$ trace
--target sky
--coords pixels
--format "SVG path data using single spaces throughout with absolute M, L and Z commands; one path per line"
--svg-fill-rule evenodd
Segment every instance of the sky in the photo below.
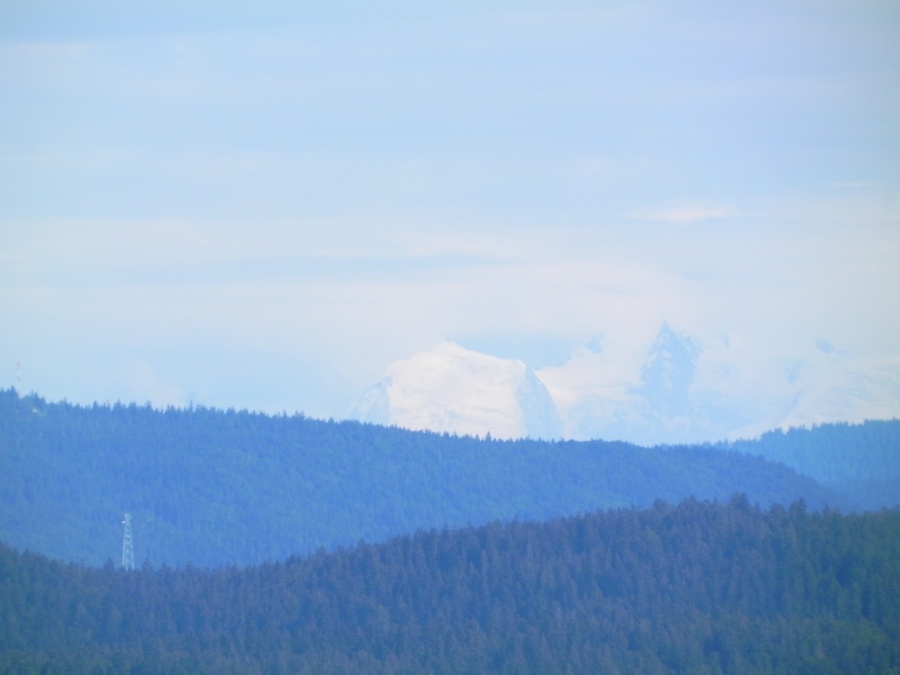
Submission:
M 557 365 L 588 340 L 645 350 L 664 321 L 682 332 L 739 340 L 761 355 L 786 357 L 822 343 L 896 362 L 900 347 L 900 5 L 892 0 L 768 1 L 754 3 L 530 1 L 433 2 L 149 2 L 0 0 L 0 384 L 78 403 L 132 401 L 158 406 L 196 404 L 341 418 L 393 362 L 446 341 L 539 367 Z

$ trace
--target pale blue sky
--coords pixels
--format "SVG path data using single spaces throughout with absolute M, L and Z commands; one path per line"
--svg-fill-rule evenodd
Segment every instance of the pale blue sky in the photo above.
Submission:
M 337 417 L 394 361 L 447 339 L 539 366 L 559 361 L 570 349 L 596 336 L 644 348 L 664 320 L 687 333 L 736 336 L 762 354 L 788 357 L 822 340 L 889 360 L 900 353 L 900 5 L 894 2 L 624 2 L 333 3 L 153 3 L 136 10 L 115 2 L 0 2 L 0 371 L 9 385 L 21 360 L 23 385 L 51 398 L 201 403 Z

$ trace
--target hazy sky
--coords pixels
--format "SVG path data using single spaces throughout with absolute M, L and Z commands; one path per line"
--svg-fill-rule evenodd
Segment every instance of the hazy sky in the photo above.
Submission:
M 895 359 L 900 345 L 900 3 L 858 0 L 793 2 L 409 2 L 247 3 L 0 0 L 0 385 L 13 385 L 19 361 L 23 387 L 52 399 L 186 403 L 341 417 L 389 363 L 446 340 L 539 366 L 560 362 L 571 349 L 593 338 L 644 349 L 664 320 L 680 331 L 739 339 L 765 354 L 790 354 L 821 342 Z

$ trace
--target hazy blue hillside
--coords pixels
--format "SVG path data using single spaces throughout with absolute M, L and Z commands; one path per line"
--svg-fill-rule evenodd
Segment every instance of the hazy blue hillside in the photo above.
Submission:
M 660 498 L 675 502 L 689 496 L 723 500 L 738 492 L 763 505 L 805 499 L 811 507 L 848 505 L 839 496 L 789 469 L 748 455 L 707 448 L 645 449 L 623 443 L 498 441 L 408 431 L 353 422 L 325 422 L 298 416 L 272 417 L 244 412 L 197 409 L 156 411 L 148 406 L 123 405 L 82 407 L 18 395 L 11 389 L 0 393 L 0 540 L 61 559 L 97 564 L 120 558 L 123 511 L 133 513 L 135 562 L 207 565 L 259 562 L 365 540 L 378 541 L 424 528 L 484 523 L 495 520 L 538 520 L 610 507 L 645 506 Z
M 863 508 L 875 508 L 900 505 L 900 420 L 868 421 L 862 424 L 828 424 L 806 429 L 777 430 L 765 434 L 757 440 L 741 441 L 719 445 L 720 448 L 758 455 L 773 461 L 781 462 L 839 492 Z
M 69 565 L 0 548 L 0 673 L 182 674 L 415 673 L 577 673 L 832 675 L 900 673 L 900 511 L 848 515 L 806 511 L 800 504 L 761 511 L 736 498 L 725 505 L 686 501 L 676 507 L 658 502 L 651 510 L 620 510 L 540 523 L 491 524 L 485 527 L 422 532 L 388 542 L 243 569 L 146 569 L 133 572 Z

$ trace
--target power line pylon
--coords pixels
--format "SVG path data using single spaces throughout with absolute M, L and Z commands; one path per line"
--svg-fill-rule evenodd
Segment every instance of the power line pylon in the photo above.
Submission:
M 131 513 L 126 513 L 123 520 L 124 530 L 122 556 L 122 568 L 129 571 L 134 569 L 134 561 L 132 540 L 131 519 Z

